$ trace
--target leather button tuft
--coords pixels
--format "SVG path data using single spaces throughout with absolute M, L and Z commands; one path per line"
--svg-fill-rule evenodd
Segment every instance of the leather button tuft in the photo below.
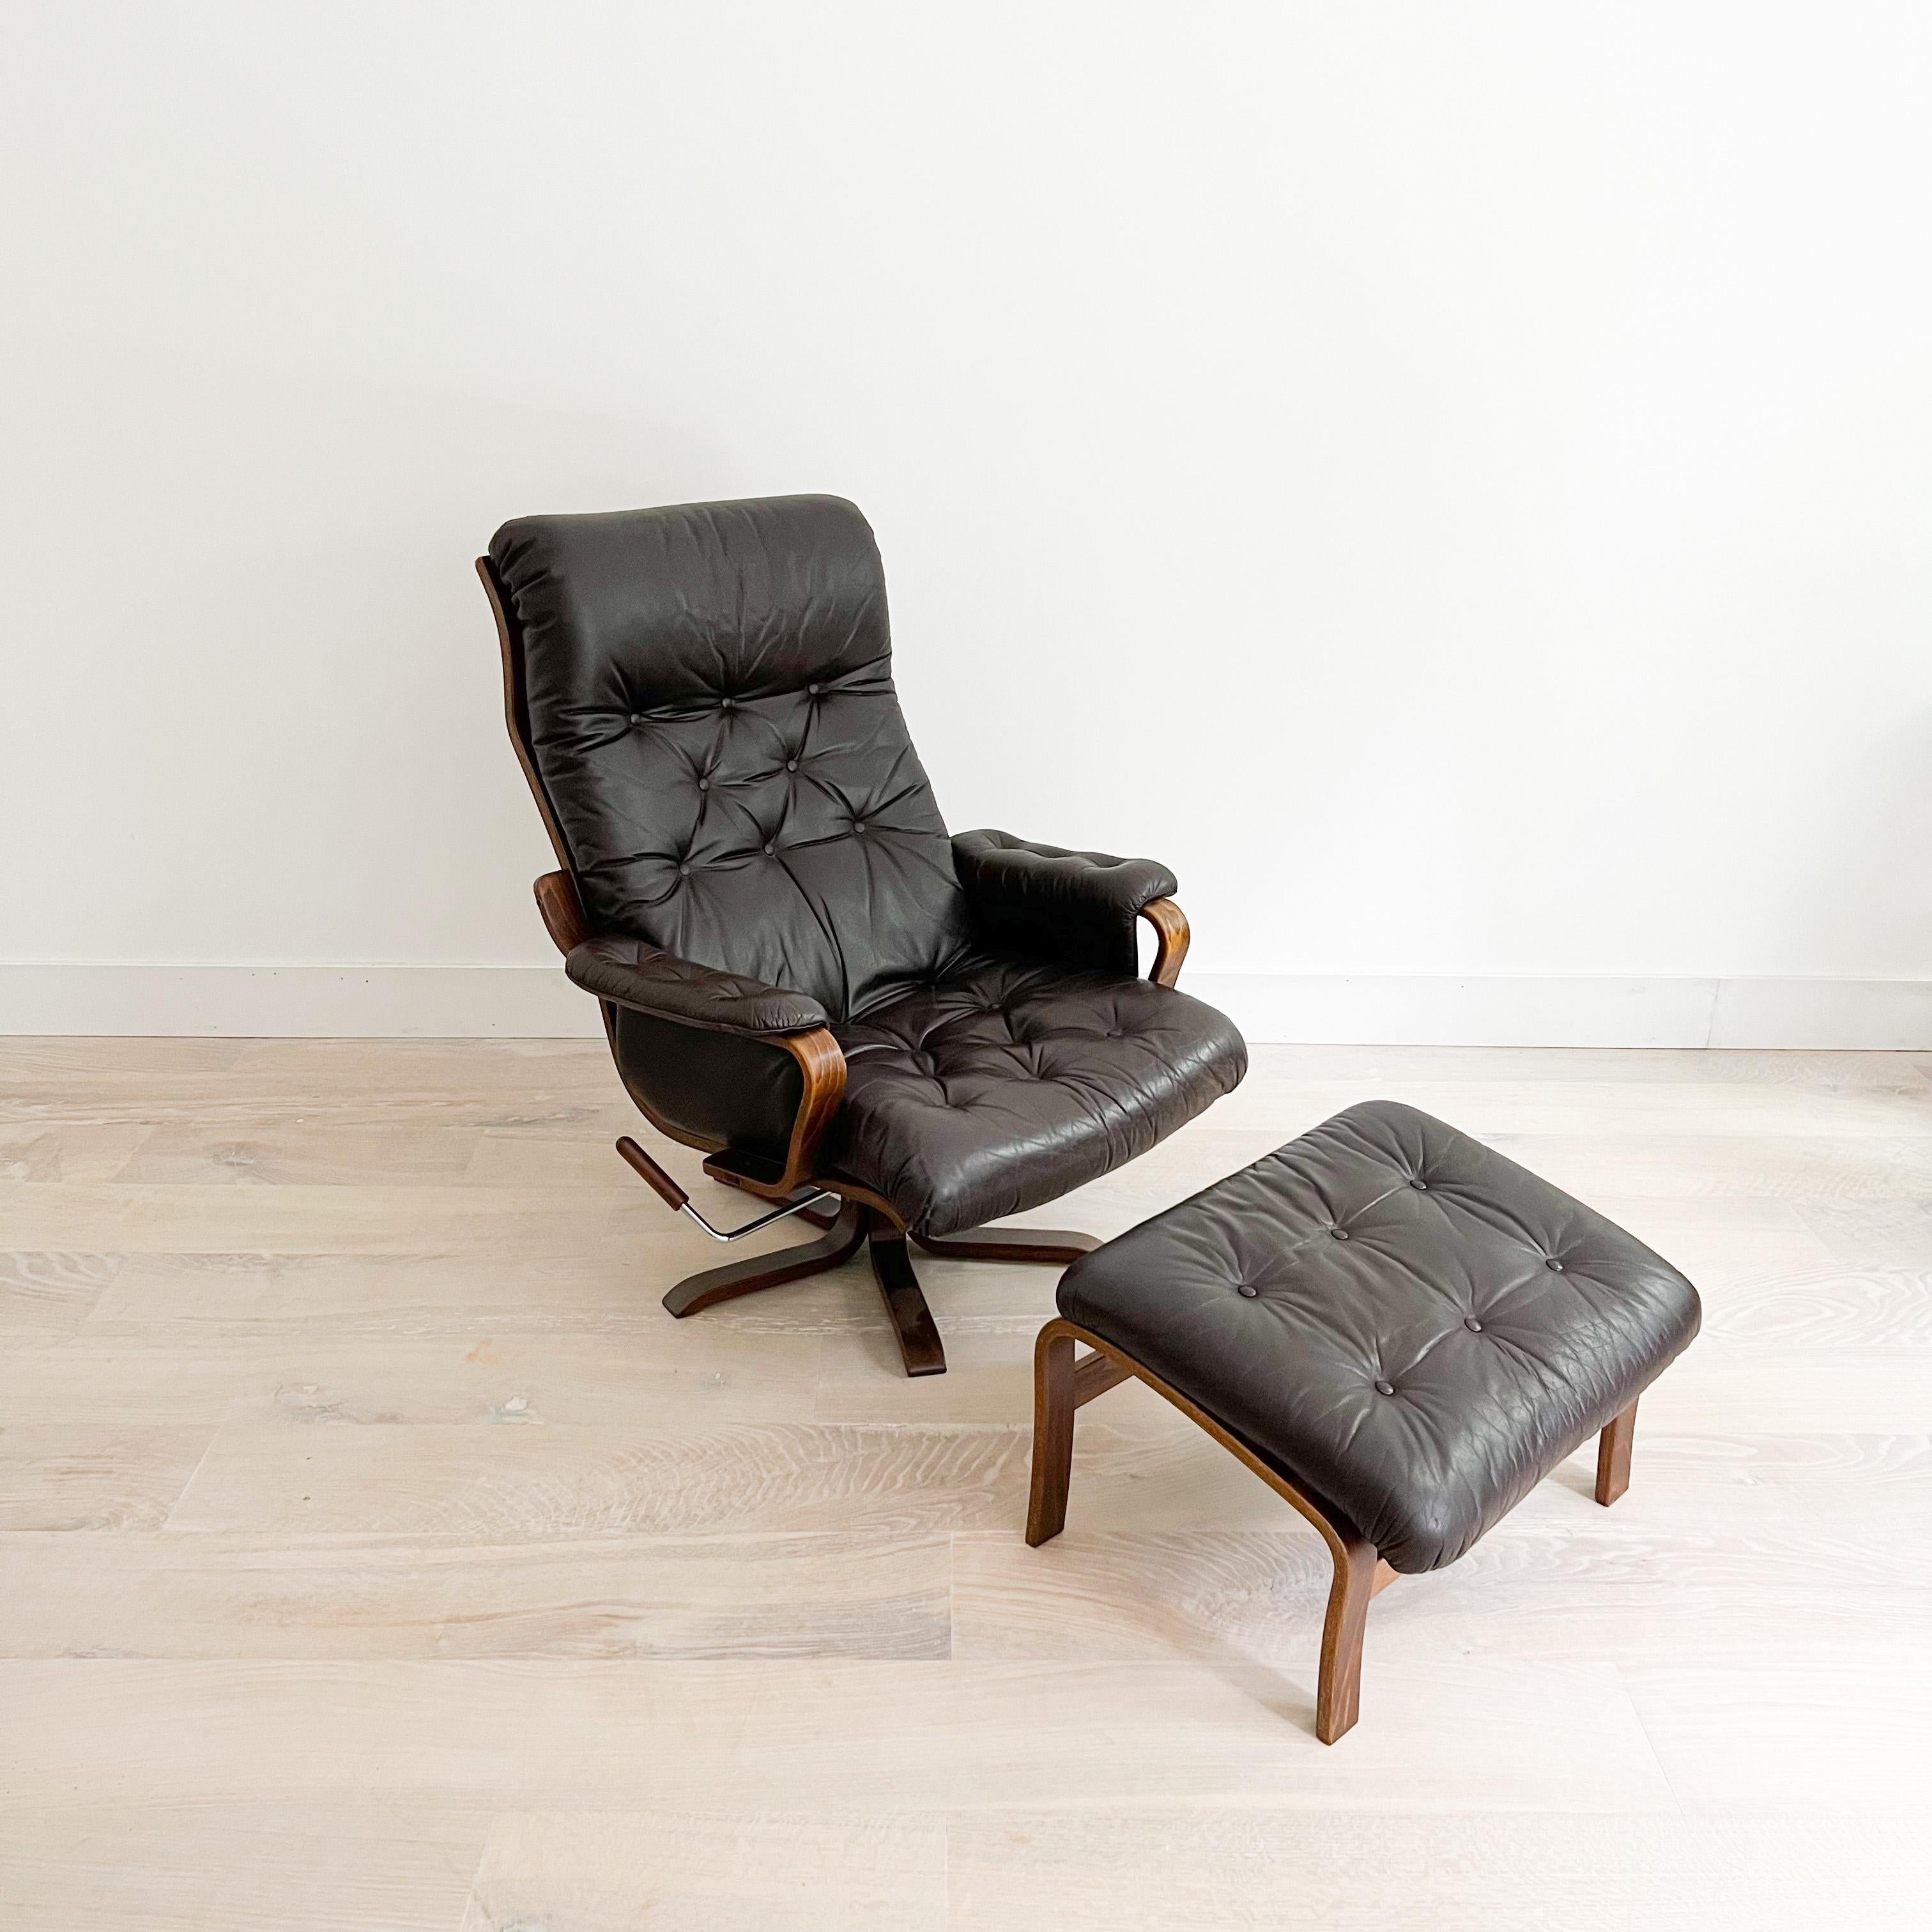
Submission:
M 814 697 L 820 694 L 821 687 L 818 682 L 808 683 L 806 688 L 808 694 Z
M 862 821 L 855 821 L 852 829 L 856 834 L 864 834 L 867 830 L 866 824 Z
M 1252 1284 L 1244 1283 L 1238 1286 L 1238 1293 L 1245 1298 L 1256 1298 L 1258 1293 L 1258 1288 Z
M 728 696 L 722 698 L 721 703 L 721 708 L 725 710 L 734 710 L 736 704 L 736 699 Z
M 1546 1267 L 1552 1271 L 1560 1273 L 1564 1271 L 1564 1264 L 1561 1260 L 1551 1256 L 1546 1260 Z
M 1339 1226 L 1332 1228 L 1330 1231 L 1333 1238 L 1340 1240 L 1347 1240 L 1350 1238 L 1346 1230 Z
M 796 772 L 798 768 L 798 762 L 796 759 L 787 760 L 785 769 L 789 772 Z
M 1417 1191 L 1428 1191 L 1428 1184 L 1419 1177 L 1411 1180 L 1409 1184 L 1412 1188 Z
M 698 789 L 701 792 L 709 791 L 710 785 L 710 780 L 701 778 L 698 782 Z
M 678 868 L 680 876 L 689 876 L 692 868 L 688 863 L 681 863 Z
M 775 845 L 773 842 L 768 842 L 763 846 L 763 850 L 766 855 L 772 855 L 775 851 Z
M 1473 1317 L 1465 1318 L 1464 1326 L 1471 1333 L 1480 1333 L 1483 1330 L 1483 1324 L 1478 1319 Z
M 641 714 L 633 713 L 629 714 L 628 722 L 633 727 L 642 722 Z
M 1376 1391 L 1384 1396 L 1392 1396 L 1394 1393 L 1394 1385 L 1386 1380 L 1378 1379 L 1373 1384 Z

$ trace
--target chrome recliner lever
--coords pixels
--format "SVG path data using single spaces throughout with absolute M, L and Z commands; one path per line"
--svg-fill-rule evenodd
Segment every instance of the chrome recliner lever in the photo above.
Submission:
M 682 1186 L 629 1136 L 618 1138 L 615 1150 L 674 1211 L 683 1213 L 713 1240 L 726 1244 L 802 1211 L 838 1198 L 825 1190 L 814 1189 L 800 1198 L 781 1205 L 734 1229 L 722 1230 L 712 1226 L 693 1204 Z

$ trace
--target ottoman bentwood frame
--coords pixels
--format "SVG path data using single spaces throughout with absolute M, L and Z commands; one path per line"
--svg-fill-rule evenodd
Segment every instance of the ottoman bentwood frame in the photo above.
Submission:
M 1333 1558 L 1316 1699 L 1316 1736 L 1331 1744 L 1356 1724 L 1367 1606 L 1399 1574 L 1438 1568 L 1457 1558 L 1592 1433 L 1599 1436 L 1594 1499 L 1607 1507 L 1628 1490 L 1638 1396 L 1696 1334 L 1700 1306 L 1690 1282 L 1634 1238 L 1501 1155 L 1414 1109 L 1373 1102 L 1348 1109 L 1298 1141 L 1086 1256 L 1062 1278 L 1058 1318 L 1040 1332 L 1035 1355 L 1036 1416 L 1027 1543 L 1037 1547 L 1064 1528 L 1076 1410 L 1131 1377 L 1146 1383 L 1244 1463 L 1319 1531 Z
M 1334 1566 L 1322 1632 L 1316 1715 L 1316 1736 L 1331 1744 L 1358 1721 L 1360 1674 L 1368 1604 L 1399 1576 L 1358 1532 L 1300 1492 L 1184 1395 L 1088 1331 L 1058 1318 L 1040 1331 L 1035 1354 L 1036 1424 L 1026 1541 L 1036 1548 L 1061 1533 L 1070 1492 L 1075 1410 L 1132 1376 L 1154 1390 L 1234 1455 L 1318 1528 L 1328 1548 Z M 1628 1490 L 1636 1404 L 1634 1400 L 1600 1432 L 1594 1497 L 1607 1508 Z M 1094 1352 L 1076 1358 L 1076 1342 Z

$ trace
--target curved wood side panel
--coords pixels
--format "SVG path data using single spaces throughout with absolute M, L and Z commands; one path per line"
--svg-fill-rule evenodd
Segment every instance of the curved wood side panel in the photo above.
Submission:
M 868 1205 L 880 1204 L 866 1191 L 820 1172 L 819 1151 L 824 1136 L 842 1102 L 848 1071 L 842 1049 L 829 1030 L 821 1028 L 796 1034 L 757 1034 L 758 1040 L 790 1053 L 801 1070 L 802 1091 L 782 1166 L 775 1160 L 722 1148 L 704 1163 L 709 1177 L 754 1195 L 776 1200 L 785 1199 L 808 1183 Z
M 804 1088 L 789 1143 L 785 1168 L 777 1184 L 783 1192 L 788 1194 L 815 1176 L 819 1147 L 843 1102 L 848 1070 L 843 1053 L 830 1030 L 820 1028 L 808 1032 L 774 1036 L 775 1041 L 791 1054 L 800 1066 Z
M 1191 940 L 1186 919 L 1176 902 L 1163 898 L 1150 902 L 1141 910 L 1140 916 L 1148 920 L 1156 934 L 1156 952 L 1148 977 L 1154 982 L 1171 988 L 1176 984 Z
M 843 1100 L 847 1069 L 842 1053 L 829 1030 L 820 1028 L 796 1035 L 759 1034 L 752 1037 L 790 1053 L 800 1066 L 803 1084 L 783 1165 L 772 1159 L 735 1150 L 724 1142 L 693 1134 L 662 1119 L 619 1064 L 618 1072 L 633 1103 L 652 1126 L 669 1138 L 705 1153 L 706 1175 L 721 1184 L 766 1199 L 785 1200 L 808 1184 L 864 1205 L 880 1208 L 896 1226 L 898 1219 L 881 1199 L 856 1184 L 819 1171 L 820 1146 Z

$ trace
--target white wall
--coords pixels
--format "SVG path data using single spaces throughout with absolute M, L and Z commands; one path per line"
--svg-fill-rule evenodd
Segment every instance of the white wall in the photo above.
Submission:
M 1180 874 L 1202 974 L 1262 975 L 1286 1034 L 1346 980 L 1367 1002 L 1345 1032 L 1461 1037 L 1454 987 L 1514 980 L 1562 1005 L 1565 976 L 1604 976 L 1675 999 L 1688 982 L 1803 980 L 1787 1030 L 1832 1035 L 1832 1003 L 1927 972 L 1932 818 L 1932 16 L 1923 5 L 1173 4 L 257 6 L 16 8 L 3 46 L 5 698 L 0 958 L 142 965 L 544 965 L 527 885 L 549 854 L 502 731 L 494 637 L 470 560 L 505 516 L 806 489 L 849 494 L 871 515 L 887 560 L 904 700 L 950 822 L 1165 857 Z M 0 1024 L 182 1024 L 164 974 L 0 974 Z M 340 998 L 357 976 L 291 973 L 260 1024 L 386 1024 Z M 1427 975 L 1451 980 L 1439 1023 L 1396 1010 Z M 483 990 L 464 1024 L 515 1020 Z

